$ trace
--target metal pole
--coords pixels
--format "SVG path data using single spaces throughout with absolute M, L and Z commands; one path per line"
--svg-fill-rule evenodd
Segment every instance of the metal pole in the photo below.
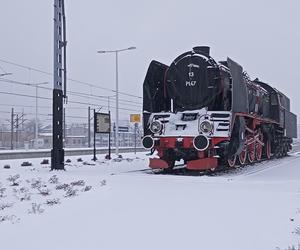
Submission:
M 94 143 L 93 147 L 94 145 L 93 152 L 93 159 L 91 160 L 95 161 L 97 160 L 96 155 L 96 112 L 94 108 Z
M 136 140 L 137 128 L 138 124 L 136 123 L 135 122 L 134 129 L 134 152 L 136 155 L 136 148 L 137 144 L 136 146 Z
M 12 108 L 11 115 L 11 150 L 13 150 L 13 134 L 14 130 L 13 132 L 14 126 L 14 108 Z
M 91 138 L 90 123 L 90 105 L 88 108 L 88 146 L 90 149 L 91 145 Z
M 119 52 L 136 49 L 136 47 L 131 47 L 127 48 L 118 50 L 101 50 L 97 52 L 100 53 L 115 53 L 116 59 L 116 128 L 115 135 L 116 141 L 115 146 L 116 144 L 116 154 L 118 157 L 122 157 L 119 154 L 119 97 L 118 80 L 118 52 Z
M 111 158 L 111 114 L 109 110 L 109 126 L 108 141 L 108 153 L 105 157 L 105 159 L 110 160 Z
M 119 99 L 118 101 L 119 96 L 118 81 L 118 51 L 116 51 L 116 154 L 118 158 L 119 156 Z
M 66 111 L 65 113 L 66 109 L 64 107 L 63 110 L 63 135 L 64 147 L 66 143 L 66 117 L 65 115 Z
M 34 145 L 35 149 L 38 149 L 38 141 L 37 143 L 38 139 L 38 85 L 36 85 L 36 100 L 35 115 L 35 138 Z
M 108 159 L 111 159 L 111 114 L 109 110 L 109 120 L 110 118 L 109 127 L 110 125 L 109 130 L 109 155 Z
M 113 131 L 114 129 L 114 135 L 113 133 L 114 139 L 114 145 L 116 149 L 116 125 L 114 121 L 113 129 L 114 127 Z
M 15 137 L 16 143 L 16 150 L 18 147 L 18 135 L 19 121 L 19 116 L 17 113 L 16 118 L 16 129 L 15 134 L 16 132 L 16 139 Z
M 1 125 L 1 146 L 4 147 L 3 136 L 3 127 Z
M 54 82 L 53 91 L 53 142 L 53 147 L 51 151 L 51 170 L 64 170 L 64 159 L 63 136 L 63 97 L 65 97 L 65 93 L 63 93 L 63 86 L 67 87 L 66 86 L 66 72 L 65 70 L 66 66 L 65 53 L 63 53 L 63 48 L 65 51 L 66 45 L 65 33 L 66 29 L 64 11 L 64 0 L 54 0 L 54 58 L 54 62 L 53 67 L 54 71 L 53 78 Z M 64 71 L 64 79 L 62 73 Z
M 24 134 L 24 125 L 25 119 L 24 118 L 25 114 L 24 113 L 24 108 L 22 111 L 22 131 Z

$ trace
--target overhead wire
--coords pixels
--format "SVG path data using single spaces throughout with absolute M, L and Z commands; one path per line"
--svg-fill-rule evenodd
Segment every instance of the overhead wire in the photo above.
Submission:
M 31 70 L 39 73 L 44 74 L 51 76 L 53 76 L 53 73 L 52 73 L 42 70 L 29 66 L 24 65 L 6 60 L 0 58 L 0 61 L 4 63 L 12 65 L 17 67 L 24 68 L 28 70 Z M 66 79 L 73 82 L 74 82 L 91 87 L 100 89 L 116 93 L 116 90 L 105 87 L 100 86 L 90 83 L 79 80 L 68 78 Z M 142 99 L 142 97 L 140 96 L 135 95 L 120 91 L 118 91 L 118 93 L 124 95 L 136 98 Z
M 0 103 L 0 106 L 11 107 L 17 107 L 32 108 L 36 108 L 36 106 L 32 105 L 28 105 L 12 104 L 4 104 Z M 67 106 L 64 108 L 69 109 L 77 109 L 75 110 L 79 109 L 86 110 L 86 108 L 80 107 L 69 107 Z M 41 108 L 50 109 L 53 107 L 51 106 L 44 106 L 38 105 L 39 110 Z
M 41 96 L 37 96 L 37 97 L 32 95 L 16 93 L 8 92 L 4 91 L 0 91 L 0 94 L 12 95 L 17 96 L 27 97 L 32 98 L 36 98 L 46 100 L 52 101 L 52 98 Z M 99 107 L 101 105 L 93 103 L 89 102 L 74 101 L 70 101 L 69 99 L 68 103 L 72 103 L 76 104 L 87 105 Z M 120 110 L 135 111 L 139 111 L 141 110 L 131 109 L 119 107 Z M 105 109 L 107 108 L 105 106 L 101 106 Z M 111 106 L 111 108 L 116 108 L 112 106 Z
M 74 91 L 69 91 L 67 92 L 71 94 L 70 95 L 78 96 L 80 97 L 92 99 L 97 100 L 99 100 L 95 98 L 98 98 L 102 100 L 99 101 L 105 102 L 107 101 L 102 99 L 108 99 L 109 98 L 115 99 L 114 98 L 113 96 L 98 96 L 98 95 L 82 93 Z M 42 86 L 36 86 L 33 84 L 28 83 L 24 82 L 17 81 L 9 79 L 0 79 L 1 82 L 11 83 L 13 84 L 17 84 L 30 87 L 43 89 L 51 91 L 52 89 L 53 88 Z M 119 102 L 129 102 L 125 104 L 123 103 L 123 105 L 131 106 L 140 107 L 141 105 L 141 103 L 136 102 L 128 100 L 120 99 Z M 139 106 L 134 104 L 139 104 L 140 104 Z M 133 104 L 131 104 L 132 102 Z

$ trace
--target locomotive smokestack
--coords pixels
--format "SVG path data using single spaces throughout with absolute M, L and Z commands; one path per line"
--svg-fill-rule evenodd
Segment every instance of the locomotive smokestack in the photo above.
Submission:
M 195 52 L 206 56 L 210 56 L 210 47 L 206 46 L 196 46 L 198 47 L 194 47 L 193 50 Z

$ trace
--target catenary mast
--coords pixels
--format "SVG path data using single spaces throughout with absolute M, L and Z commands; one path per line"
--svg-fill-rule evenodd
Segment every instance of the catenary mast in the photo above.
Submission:
M 53 93 L 53 147 L 51 153 L 51 170 L 64 170 L 64 160 L 63 137 L 63 101 L 66 96 L 66 26 L 64 6 L 64 0 L 54 0 L 54 61 L 53 68 L 54 72 L 53 77 L 54 82 Z

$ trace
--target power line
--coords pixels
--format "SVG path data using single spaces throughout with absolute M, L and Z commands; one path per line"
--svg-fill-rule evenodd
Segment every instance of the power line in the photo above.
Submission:
M 3 94 L 12 95 L 25 97 L 36 98 L 35 96 L 30 95 L 26 94 L 14 93 L 10 92 L 0 91 L 0 94 Z M 48 100 L 52 100 L 52 98 L 38 96 L 37 98 L 40 99 Z
M 12 112 L 4 111 L 0 111 L 0 113 L 4 113 L 9 114 Z
M 50 73 L 33 67 L 27 66 L 13 62 L 1 59 L 0 60 L 1 62 L 16 66 L 17 67 L 23 68 L 44 74 L 51 76 L 54 74 L 52 73 Z M 116 90 L 111 89 L 104 87 L 98 86 L 94 84 L 78 80 L 69 78 L 67 78 L 67 80 L 81 84 L 91 87 L 100 89 L 116 93 Z M 142 97 L 124 92 L 118 91 L 119 94 L 125 95 L 137 98 L 142 99 Z
M 0 94 L 4 94 L 8 95 L 19 96 L 32 98 L 36 98 L 36 97 L 36 96 L 26 94 L 14 93 L 10 92 L 0 91 Z M 95 106 L 99 107 L 99 104 L 83 102 L 77 101 L 67 101 L 70 103 L 85 105 Z M 39 99 L 40 99 L 52 101 L 52 98 L 40 96 L 37 97 Z M 124 108 L 120 108 L 122 107 L 118 108 L 122 110 L 132 111 L 136 111 L 140 112 L 141 110 L 132 109 Z M 114 108 L 116 107 L 112 107 L 110 108 Z M 107 108 L 105 107 L 104 107 L 105 109 Z
M 102 99 L 112 98 L 115 99 L 115 97 L 105 96 L 98 96 L 98 95 L 82 93 L 74 91 L 69 91 L 67 92 L 71 94 L 70 95 L 78 96 L 84 98 L 92 99 L 96 100 L 101 99 L 102 102 L 107 101 Z M 36 87 L 42 89 L 52 91 L 52 88 L 47 87 L 43 86 L 36 86 L 32 84 L 8 79 L 0 79 L 0 81 L 9 83 L 16 84 L 24 86 L 36 88 Z M 123 104 L 123 105 L 139 107 L 143 104 L 136 102 L 128 100 L 121 99 L 120 102 L 128 102 L 129 104 Z M 139 106 L 135 105 L 134 104 L 140 104 Z M 135 103 L 133 104 L 131 104 L 131 103 Z
M 75 118 L 76 119 L 81 118 L 79 119 L 83 118 L 81 119 L 87 119 L 87 117 L 81 116 L 66 115 L 65 117 L 68 118 Z M 52 114 L 49 114 L 39 113 L 38 116 L 43 116 L 52 117 Z M 26 115 L 34 115 L 36 114 L 30 113 L 26 113 Z
M 82 116 L 78 116 L 66 115 L 67 118 L 80 118 L 87 119 L 87 117 Z M 44 116 L 51 117 L 52 115 L 53 114 L 49 114 L 39 113 L 38 116 Z M 7 111 L 1 111 L 0 109 L 0 113 L 11 114 L 11 112 Z M 27 112 L 23 114 L 30 115 L 35 115 L 34 113 L 30 113 Z
M 72 94 L 71 95 L 79 97 L 86 98 L 90 99 L 102 101 L 100 102 L 105 102 L 107 101 L 102 99 L 100 100 L 99 99 L 99 98 L 103 98 L 92 94 L 88 94 L 75 92 L 70 91 L 68 92 Z M 123 103 L 123 105 L 131 106 L 136 107 L 141 107 L 141 105 L 130 104 L 132 103 L 130 101 L 126 101 L 126 102 L 130 102 L 128 103 Z M 121 101 L 121 102 L 125 102 L 125 101 Z M 107 96 L 106 99 L 108 98 Z
M 16 107 L 31 108 L 36 108 L 36 106 L 31 105 L 27 105 L 11 104 L 0 104 L 0 106 L 9 107 Z M 78 110 L 76 109 L 86 110 L 86 108 L 80 107 L 68 107 L 68 106 L 64 108 L 69 109 L 74 109 Z M 40 105 L 37 107 L 42 108 L 49 109 L 53 107 L 49 106 L 40 106 Z

